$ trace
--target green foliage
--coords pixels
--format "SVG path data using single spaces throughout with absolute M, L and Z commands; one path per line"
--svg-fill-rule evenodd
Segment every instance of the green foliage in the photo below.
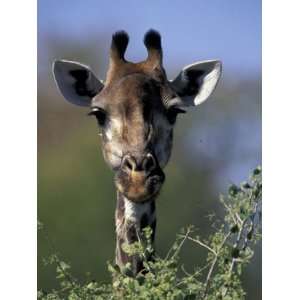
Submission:
M 152 256 L 153 260 L 144 263 L 144 270 L 135 277 L 129 277 L 120 272 L 117 267 L 109 263 L 108 270 L 112 277 L 112 283 L 101 283 L 92 281 L 88 278 L 84 284 L 72 276 L 69 265 L 60 259 L 56 253 L 52 255 L 43 263 L 56 265 L 57 278 L 60 283 L 60 289 L 49 292 L 38 291 L 38 299 L 45 300 L 58 300 L 62 299 L 77 300 L 82 299 L 91 300 L 114 299 L 198 299 L 214 300 L 218 299 L 229 300 L 238 300 L 245 299 L 245 293 L 242 287 L 241 278 L 242 270 L 249 262 L 254 253 L 252 249 L 254 244 L 260 238 L 261 204 L 262 185 L 261 180 L 261 170 L 258 166 L 252 173 L 249 182 L 243 183 L 239 186 L 231 185 L 226 196 L 221 196 L 220 200 L 226 210 L 225 217 L 221 222 L 217 222 L 215 233 L 210 236 L 207 241 L 202 241 L 197 234 L 197 230 L 191 226 L 177 235 L 175 242 L 164 258 L 155 255 L 150 241 L 151 229 L 146 227 L 141 241 L 129 245 L 124 243 L 123 248 L 129 255 L 137 255 L 143 258 Z M 180 251 L 189 239 L 197 246 L 202 247 L 208 251 L 207 260 L 204 265 L 196 267 L 192 273 L 186 272 L 183 265 L 179 263 Z M 45 230 L 40 222 L 39 229 Z M 130 270 L 130 263 L 125 267 Z M 179 275 L 182 270 L 183 275 Z

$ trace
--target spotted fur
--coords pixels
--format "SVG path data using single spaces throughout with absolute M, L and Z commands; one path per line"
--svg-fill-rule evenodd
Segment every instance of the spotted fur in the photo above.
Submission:
M 152 227 L 152 234 L 151 238 L 153 242 L 154 241 L 156 225 L 155 200 L 153 199 L 149 201 L 142 203 L 135 203 L 125 197 L 120 193 L 118 193 L 117 200 L 117 208 L 115 217 L 116 225 L 116 263 L 122 270 L 128 262 L 131 263 L 131 270 L 123 270 L 129 275 L 134 276 L 143 269 L 143 263 L 139 257 L 131 257 L 126 254 L 123 249 L 122 244 L 130 244 L 140 240 L 142 236 L 142 229 L 148 226 Z

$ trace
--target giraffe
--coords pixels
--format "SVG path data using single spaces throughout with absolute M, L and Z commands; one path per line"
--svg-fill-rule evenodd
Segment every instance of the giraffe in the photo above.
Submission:
M 173 137 L 173 129 L 178 115 L 186 112 L 185 108 L 198 106 L 205 101 L 215 89 L 221 74 L 221 62 L 217 60 L 209 60 L 194 63 L 183 68 L 174 80 L 168 80 L 163 65 L 163 57 L 160 33 L 151 29 L 144 35 L 144 43 L 148 53 L 147 59 L 141 62 L 135 63 L 127 61 L 124 56 L 129 40 L 128 34 L 124 30 L 113 33 L 110 50 L 109 65 L 105 81 L 99 80 L 94 74 L 89 67 L 77 62 L 65 60 L 55 60 L 53 64 L 54 77 L 58 88 L 66 100 L 76 105 L 89 107 L 89 114 L 96 118 L 99 128 L 103 155 L 105 160 L 115 173 L 114 181 L 117 195 L 117 199 L 115 215 L 116 243 L 115 261 L 121 271 L 128 262 L 131 266 L 130 274 L 134 276 L 143 270 L 143 262 L 140 257 L 130 256 L 123 251 L 122 244 L 126 243 L 130 244 L 139 240 L 142 229 L 148 226 L 152 228 L 151 240 L 154 244 L 156 223 L 156 215 L 155 202 L 165 179 L 164 168 L 167 164 L 171 154 Z

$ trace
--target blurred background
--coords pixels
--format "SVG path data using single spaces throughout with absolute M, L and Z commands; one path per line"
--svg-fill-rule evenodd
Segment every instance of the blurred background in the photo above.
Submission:
M 87 109 L 74 106 L 66 102 L 56 88 L 51 72 L 51 63 L 56 58 L 76 60 L 89 65 L 100 78 L 105 78 L 111 36 L 116 30 L 124 29 L 131 35 L 127 55 L 127 60 L 140 61 L 146 57 L 146 50 L 142 42 L 144 33 L 150 28 L 158 29 L 162 36 L 165 68 L 170 79 L 174 78 L 183 66 L 201 60 L 219 58 L 223 63 L 223 74 L 217 89 L 209 101 L 179 117 L 175 130 L 173 154 L 166 170 L 167 181 L 157 202 L 158 222 L 156 246 L 159 254 L 165 255 L 180 228 L 194 223 L 200 230 L 200 235 L 205 238 L 212 230 L 207 216 L 215 211 L 220 217 L 224 213 L 218 201 L 219 193 L 225 193 L 227 186 L 247 179 L 249 170 L 261 163 L 261 2 L 257 0 L 242 1 L 238 0 L 182 1 L 108 1 L 40 0 L 38 4 L 38 214 L 62 259 L 72 264 L 74 275 L 83 280 L 87 272 L 91 272 L 91 278 L 101 281 L 110 281 L 105 262 L 114 258 L 114 221 L 115 195 L 112 172 L 105 164 L 102 157 L 95 119 L 87 116 Z M 243 275 L 244 286 L 249 299 L 261 300 L 261 245 L 257 245 L 253 263 L 248 266 Z M 50 266 L 44 267 L 41 259 L 54 252 L 43 236 L 38 235 L 38 287 L 47 290 L 57 287 L 54 268 Z M 188 270 L 205 259 L 205 252 L 190 243 L 183 249 L 182 260 Z

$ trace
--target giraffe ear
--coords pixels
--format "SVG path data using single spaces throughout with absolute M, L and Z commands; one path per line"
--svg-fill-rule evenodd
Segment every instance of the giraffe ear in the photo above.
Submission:
M 58 88 L 66 100 L 76 105 L 83 106 L 89 106 L 93 97 L 101 91 L 104 85 L 101 81 L 97 79 L 88 66 L 76 62 L 64 60 L 56 60 L 53 64 L 53 72 L 56 83 Z
M 195 106 L 200 104 L 207 100 L 214 90 L 217 84 L 221 74 L 222 65 L 220 61 L 216 60 L 210 60 L 208 61 L 197 62 L 195 63 L 184 67 L 177 77 L 172 81 L 170 82 L 171 86 L 176 93 L 180 97 L 176 99 L 176 105 L 181 106 Z

